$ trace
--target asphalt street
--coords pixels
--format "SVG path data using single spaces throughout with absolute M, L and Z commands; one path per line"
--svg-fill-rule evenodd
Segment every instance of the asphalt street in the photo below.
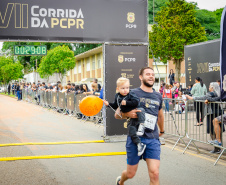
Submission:
M 74 185 L 114 185 L 116 177 L 121 174 L 122 170 L 126 169 L 126 155 L 120 155 L 118 156 L 106 156 L 44 159 L 9 161 L 0 161 L 0 184 L 6 185 L 10 184 L 27 185 L 45 184 Z M 0 144 L 9 143 L 44 142 L 103 140 L 103 126 L 95 125 L 91 122 L 86 122 L 48 110 L 36 105 L 21 101 L 17 101 L 12 98 L 0 95 Z M 191 149 L 182 155 L 183 148 L 178 147 L 173 151 L 171 151 L 173 145 L 166 141 L 166 145 L 162 145 L 160 173 L 160 183 L 163 185 L 191 185 L 195 184 L 204 185 L 210 185 L 215 184 L 222 185 L 226 184 L 226 161 L 222 158 L 215 167 L 213 164 L 217 157 L 217 155 L 208 156 L 205 152 L 198 154 Z M 0 147 L 0 158 L 5 157 L 31 156 L 56 155 L 111 152 L 125 152 L 125 142 L 119 142 L 117 143 L 100 143 L 78 144 L 50 145 L 34 145 L 18 146 Z M 138 172 L 134 179 L 127 181 L 128 185 L 141 185 L 150 184 L 145 161 L 141 161 L 139 165 Z

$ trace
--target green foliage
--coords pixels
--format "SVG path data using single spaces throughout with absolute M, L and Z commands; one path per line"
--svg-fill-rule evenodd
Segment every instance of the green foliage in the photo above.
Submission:
M 174 60 L 176 67 L 176 77 L 180 77 L 180 68 L 181 62 L 184 57 L 184 45 L 187 45 L 205 41 L 207 40 L 204 29 L 198 21 L 196 21 L 195 14 L 195 7 L 192 3 L 188 3 L 184 0 L 169 0 L 169 3 L 167 3 L 167 7 L 163 7 L 156 15 L 156 20 L 157 24 L 153 25 L 152 30 L 154 31 L 149 33 L 149 38 L 150 46 L 153 51 L 155 57 L 161 59 L 165 64 L 169 60 Z
M 58 46 L 53 49 L 48 51 L 47 55 L 42 58 L 38 71 L 41 77 L 43 78 L 47 78 L 53 74 L 54 73 L 59 73 L 61 76 L 62 79 L 64 75 L 65 75 L 67 71 L 74 68 L 75 66 L 75 59 L 73 51 L 70 50 L 68 46 Z
M 154 1 L 154 17 L 156 16 L 157 12 L 161 10 L 162 7 L 166 7 L 166 2 L 168 2 L 168 0 L 153 0 L 148 0 L 148 6 L 149 20 L 149 24 L 153 24 L 153 1 Z
M 8 83 L 12 80 L 18 80 L 18 79 L 23 77 L 23 73 L 22 72 L 23 66 L 19 63 L 14 63 L 13 59 L 9 57 L 0 56 L 0 80 L 3 84 L 7 84 Z
M 77 55 L 87 51 L 95 48 L 99 46 L 101 46 L 101 44 L 75 44 L 75 49 L 74 54 Z
M 220 27 L 221 17 L 223 9 L 223 8 L 217 10 L 212 12 L 207 10 L 202 9 L 198 10 L 196 10 L 196 18 L 198 22 L 200 22 L 203 27 L 205 27 L 206 35 L 208 39 L 208 40 L 219 39 L 220 37 Z

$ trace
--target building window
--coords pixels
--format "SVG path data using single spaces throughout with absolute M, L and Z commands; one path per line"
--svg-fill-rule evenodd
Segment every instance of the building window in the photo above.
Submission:
M 78 73 L 81 73 L 81 62 L 79 62 L 78 65 Z
M 93 57 L 92 66 L 92 70 L 95 70 L 95 57 Z
M 75 64 L 74 70 L 74 74 L 77 74 L 77 68 Z
M 97 60 L 98 64 L 98 69 L 101 68 L 101 54 L 99 54 L 98 57 L 98 62 Z
M 86 64 L 86 71 L 90 71 L 90 59 L 88 57 Z

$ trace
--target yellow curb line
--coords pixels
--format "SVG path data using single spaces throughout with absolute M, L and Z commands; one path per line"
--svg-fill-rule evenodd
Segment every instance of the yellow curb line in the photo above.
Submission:
M 11 146 L 16 146 L 31 145 L 56 145 L 60 144 L 58 145 L 63 144 L 77 144 L 92 143 L 103 143 L 106 141 L 102 140 L 95 140 L 93 141 L 76 141 L 60 142 L 48 142 L 32 143 L 12 143 L 4 144 L 0 144 L 0 147 Z
M 187 154 L 200 158 L 211 162 L 215 162 L 216 160 L 205 157 L 200 155 L 201 154 L 196 154 L 186 151 L 185 154 Z M 224 166 L 226 166 L 226 163 L 219 161 L 218 160 L 218 164 L 220 164 Z M 181 152 L 182 152 L 184 151 L 176 148 L 173 149 Z M 171 149 L 172 149 L 172 147 L 165 145 L 164 146 Z
M 92 153 L 80 154 L 76 154 L 60 155 L 52 155 L 36 156 L 29 156 L 13 157 L 6 157 L 0 158 L 0 161 L 9 161 L 20 160 L 24 160 L 41 159 L 48 159 L 63 158 L 67 158 L 84 157 L 88 157 L 101 156 L 105 156 L 122 155 L 126 155 L 126 152 L 109 152 L 105 153 Z

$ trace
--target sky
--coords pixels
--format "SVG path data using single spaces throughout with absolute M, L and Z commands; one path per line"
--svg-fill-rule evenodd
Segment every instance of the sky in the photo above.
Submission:
M 199 8 L 202 9 L 206 9 L 212 11 L 216 10 L 217 9 L 222 8 L 226 6 L 226 0 L 185 0 L 188 2 L 195 2 L 197 3 Z
M 197 2 L 199 8 L 202 9 L 206 9 L 212 11 L 216 10 L 217 9 L 222 8 L 226 6 L 226 0 L 185 0 L 188 2 Z M 2 42 L 0 42 L 0 51 L 2 47 Z

